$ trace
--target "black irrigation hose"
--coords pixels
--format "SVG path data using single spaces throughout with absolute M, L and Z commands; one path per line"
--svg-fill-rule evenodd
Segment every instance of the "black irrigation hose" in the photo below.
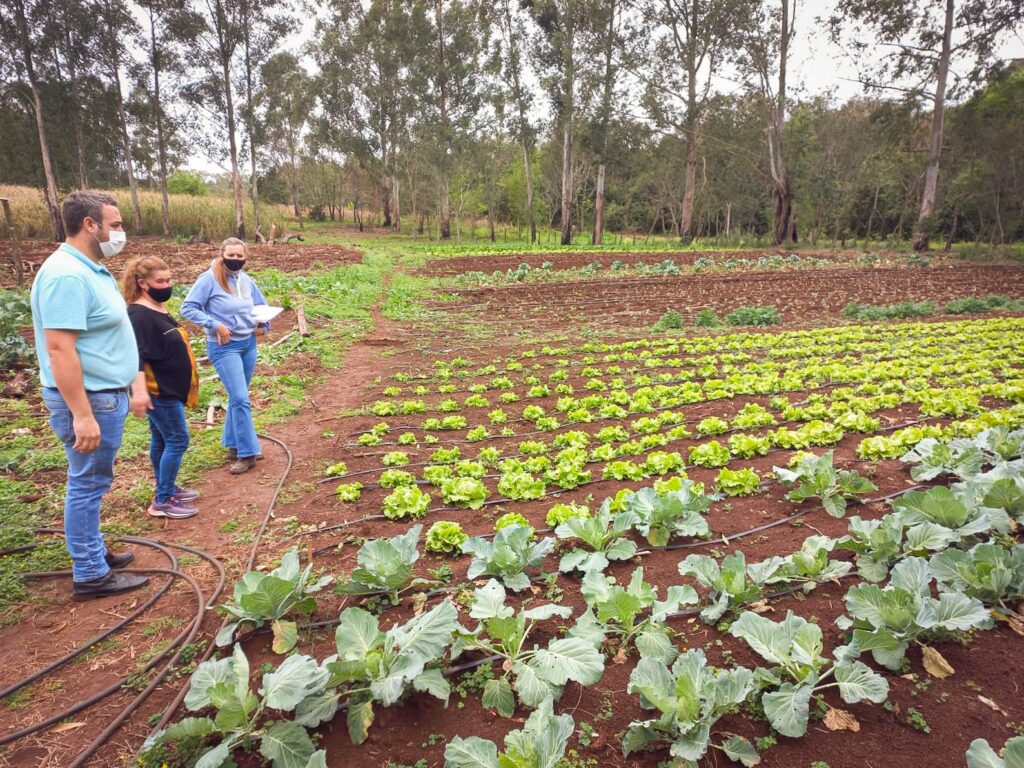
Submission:
M 287 460 L 286 468 L 278 482 L 252 546 L 247 564 L 246 571 L 252 570 L 262 538 L 274 513 L 277 501 L 293 466 L 294 458 L 289 448 L 283 441 L 266 434 L 258 433 L 259 437 L 269 440 L 282 448 L 285 453 Z M 183 703 L 191 684 L 191 678 L 189 678 L 170 704 L 165 709 L 160 719 L 152 729 L 149 735 L 154 735 L 167 726 Z M 203 655 L 197 662 L 197 666 L 211 658 L 216 649 L 215 643 L 211 641 Z M 231 617 L 225 617 L 215 635 L 229 623 Z

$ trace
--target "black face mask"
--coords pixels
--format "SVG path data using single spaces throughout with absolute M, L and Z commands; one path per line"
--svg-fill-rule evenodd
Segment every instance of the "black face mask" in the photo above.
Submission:
M 224 257 L 223 262 L 227 269 L 233 272 L 236 272 L 242 269 L 246 263 L 246 259 L 236 259 Z
M 173 290 L 173 286 L 168 286 L 161 288 L 159 288 L 147 285 L 147 292 L 150 298 L 156 302 L 163 303 L 171 298 Z

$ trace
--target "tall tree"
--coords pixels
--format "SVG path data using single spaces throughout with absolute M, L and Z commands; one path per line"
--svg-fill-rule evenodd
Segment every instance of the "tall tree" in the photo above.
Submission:
M 540 32 L 536 47 L 536 57 L 542 70 L 544 83 L 554 104 L 557 130 L 561 137 L 561 189 L 560 212 L 561 244 L 572 244 L 575 181 L 573 174 L 575 124 L 577 119 L 577 100 L 584 95 L 579 93 L 585 65 L 581 59 L 585 52 L 584 36 L 593 17 L 592 0 L 536 0 L 530 8 Z
M 235 213 L 234 235 L 245 240 L 245 227 L 242 184 L 239 160 L 237 102 L 234 83 L 239 44 L 244 40 L 245 6 L 246 0 L 200 0 L 196 7 L 204 26 L 203 33 L 199 35 L 197 57 L 203 76 L 185 92 L 194 105 L 206 111 L 220 129 L 227 142 Z
M 121 0 L 104 0 L 98 11 L 100 52 L 114 87 L 113 94 L 116 106 L 123 150 L 123 159 L 129 183 L 134 232 L 141 234 L 143 230 L 142 217 L 132 153 L 132 143 L 128 128 L 128 120 L 122 88 L 121 75 L 123 42 L 122 38 L 137 32 L 135 24 L 128 9 Z
M 59 206 L 56 180 L 52 164 L 46 124 L 37 69 L 37 45 L 36 32 L 52 11 L 51 4 L 45 0 L 1 0 L 0 5 L 0 44 L 7 46 L 17 74 L 27 81 L 38 138 L 44 181 L 43 185 L 44 197 L 51 222 L 54 240 L 60 241 L 64 239 L 65 233 Z
M 525 81 L 527 60 L 526 18 L 512 0 L 499 0 L 494 8 L 495 20 L 501 42 L 490 65 L 497 75 L 498 85 L 493 91 L 499 115 L 504 113 L 506 101 L 511 101 L 512 117 L 508 120 L 511 134 L 521 149 L 524 173 L 525 207 L 530 244 L 537 242 L 537 229 L 534 205 L 534 192 L 532 166 L 536 132 L 530 118 L 530 111 L 533 103 L 532 94 Z
M 300 194 L 302 165 L 303 133 L 309 120 L 314 98 L 312 80 L 293 54 L 280 52 L 273 56 L 262 66 L 261 77 L 264 90 L 259 99 L 266 104 L 265 123 L 267 140 L 277 167 L 283 168 L 288 182 L 290 199 L 295 217 L 301 218 Z
M 1024 5 L 1018 0 L 909 0 L 905 2 L 883 2 L 879 0 L 840 0 L 831 21 L 834 39 L 841 39 L 852 21 L 859 22 L 866 33 L 885 51 L 875 72 L 862 79 L 868 88 L 904 90 L 921 99 L 930 90 L 932 117 L 924 181 L 913 244 L 915 250 L 928 250 L 931 220 L 935 208 L 942 149 L 946 100 L 970 84 L 979 84 L 991 69 L 1000 42 L 1024 20 Z M 963 61 L 967 67 L 961 75 L 950 65 L 955 61 Z M 856 38 L 852 44 L 858 51 L 869 45 Z M 902 88 L 906 78 L 917 81 L 908 88 Z
M 680 218 L 680 238 L 686 243 L 694 236 L 694 207 L 698 158 L 703 117 L 713 95 L 712 84 L 724 65 L 734 58 L 752 19 L 756 18 L 757 0 L 654 0 L 649 17 L 656 22 L 653 50 L 653 75 L 647 78 L 646 99 L 648 110 L 659 125 L 671 126 L 683 134 L 686 149 L 684 179 Z
M 423 55 L 420 45 L 423 31 L 427 26 L 423 5 L 394 0 L 371 0 L 366 6 L 359 0 L 331 0 L 329 14 L 318 23 L 313 53 L 320 68 L 318 95 L 321 115 L 317 125 L 318 140 L 323 144 L 353 157 L 378 186 L 384 227 L 395 226 L 392 215 L 396 193 L 395 181 L 399 174 L 398 154 L 400 141 L 406 136 L 415 106 L 410 65 Z

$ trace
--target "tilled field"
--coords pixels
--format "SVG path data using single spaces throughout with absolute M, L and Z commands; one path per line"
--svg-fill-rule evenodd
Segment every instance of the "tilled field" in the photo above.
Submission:
M 152 237 L 129 237 L 128 243 L 122 253 L 105 263 L 114 275 L 120 275 L 125 263 L 133 258 L 150 255 L 158 256 L 167 262 L 176 281 L 180 283 L 191 283 L 204 271 L 209 268 L 210 262 L 219 252 L 217 244 L 174 244 Z M 249 245 L 250 268 L 257 270 L 275 268 L 285 272 L 304 271 L 318 263 L 326 270 L 342 264 L 360 262 L 361 254 L 357 251 L 334 245 L 319 246 L 300 244 Z M 55 244 L 44 241 L 29 241 L 21 244 L 22 257 L 25 265 L 27 279 L 31 280 L 35 271 L 55 249 Z M 14 286 L 14 276 L 10 258 L 10 244 L 6 240 L 0 246 L 0 286 Z
M 593 280 L 552 283 L 524 284 L 456 292 L 459 300 L 444 307 L 448 310 L 462 310 L 480 319 L 499 316 L 549 329 L 575 323 L 596 327 L 652 325 L 670 308 L 688 318 L 707 307 L 721 315 L 742 306 L 776 305 L 785 324 L 802 324 L 838 317 L 845 306 L 852 302 L 876 305 L 908 301 L 934 300 L 936 304 L 957 298 L 999 293 L 1013 297 L 1024 296 L 1024 267 L 955 265 L 939 267 L 820 269 L 792 272 L 755 272 Z

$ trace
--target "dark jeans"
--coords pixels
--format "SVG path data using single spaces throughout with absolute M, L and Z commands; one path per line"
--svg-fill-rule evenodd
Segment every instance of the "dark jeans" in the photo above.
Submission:
M 151 436 L 150 456 L 156 479 L 156 501 L 161 502 L 168 502 L 173 495 L 183 455 L 189 446 L 190 440 L 184 405 L 180 400 L 166 397 L 151 397 L 153 407 L 148 413 Z

